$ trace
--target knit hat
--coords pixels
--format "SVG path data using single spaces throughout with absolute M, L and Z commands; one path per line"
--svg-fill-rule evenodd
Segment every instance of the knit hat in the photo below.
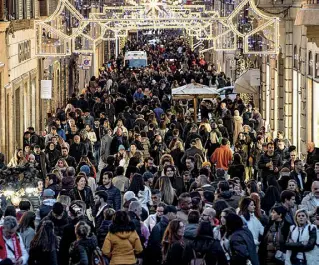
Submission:
M 43 192 L 43 197 L 54 197 L 55 196 L 55 192 L 51 189 L 45 189 Z
M 89 174 L 90 176 L 90 169 L 88 165 L 83 165 L 82 167 L 81 165 L 80 172 L 84 172 L 88 178 Z
M 118 150 L 118 151 L 122 150 L 126 150 L 125 149 L 124 145 L 119 145 Z
M 211 167 L 211 163 L 207 161 L 202 163 L 202 167 L 206 167 L 207 166 Z

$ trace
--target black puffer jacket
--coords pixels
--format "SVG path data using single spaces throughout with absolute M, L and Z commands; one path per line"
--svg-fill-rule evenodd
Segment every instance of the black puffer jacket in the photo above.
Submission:
M 168 225 L 169 221 L 166 216 L 162 216 L 160 222 L 157 223 L 152 230 L 150 236 L 148 240 L 148 244 L 145 252 L 144 259 L 145 263 L 148 265 L 148 264 L 157 265 L 161 264 L 162 260 L 162 255 L 161 251 L 162 245 L 161 243 L 163 238 L 164 233 Z
M 112 184 L 110 188 L 106 188 L 106 187 L 102 185 L 97 188 L 97 191 L 101 190 L 106 192 L 108 195 L 108 197 L 107 204 L 115 210 L 117 210 L 116 211 L 121 209 L 121 194 L 119 189 L 117 188 Z
M 196 258 L 201 258 L 205 257 L 206 264 L 214 265 L 218 263 L 218 265 L 227 265 L 227 261 L 224 252 L 221 247 L 219 240 L 215 240 L 215 239 L 209 236 L 196 236 L 195 239 L 187 243 L 185 249 L 183 256 L 183 264 L 190 264 L 191 260 L 195 258 L 194 253 L 195 251 Z
M 62 218 L 60 219 L 55 218 L 52 211 L 50 211 L 50 212 L 47 216 L 42 219 L 38 227 L 38 229 L 40 228 L 42 223 L 45 221 L 52 221 L 54 225 L 54 232 L 56 236 L 61 237 L 62 237 L 64 228 L 71 222 L 70 218 L 68 216 L 67 212 L 64 212 Z
M 89 237 L 91 238 L 81 239 L 72 243 L 69 251 L 70 255 L 70 265 L 94 265 L 92 262 L 92 256 L 93 252 L 97 247 L 97 241 L 95 237 Z
M 79 217 L 74 219 L 66 226 L 65 227 L 63 231 L 63 235 L 60 242 L 59 253 L 59 265 L 69 265 L 69 249 L 71 245 L 76 239 L 75 230 L 75 226 L 78 222 L 83 221 L 87 223 L 91 228 L 91 233 L 95 233 L 94 227 L 92 222 L 90 222 L 86 216 L 81 216 Z
M 253 237 L 250 231 L 246 228 L 242 228 L 237 230 L 230 236 L 230 239 L 231 265 L 246 265 L 246 263 L 248 259 L 250 260 L 252 265 L 259 265 L 258 254 L 257 256 L 256 249 L 256 245 L 255 245 Z
M 104 220 L 101 224 L 99 228 L 97 230 L 97 235 L 98 245 L 101 249 L 102 247 L 104 242 L 107 235 L 109 231 L 109 227 L 112 223 L 112 221 L 110 220 Z

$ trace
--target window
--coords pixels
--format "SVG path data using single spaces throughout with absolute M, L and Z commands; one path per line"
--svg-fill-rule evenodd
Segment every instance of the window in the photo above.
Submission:
M 316 54 L 315 57 L 315 65 L 314 63 L 315 71 L 315 78 L 319 78 L 319 54 Z
M 312 53 L 313 52 L 309 51 L 308 56 L 308 76 L 309 74 L 312 78 L 313 74 L 313 58 Z
M 294 49 L 294 56 L 293 54 L 294 58 L 294 63 L 293 67 L 297 69 L 298 67 L 299 56 L 297 51 L 297 47 L 295 44 Z

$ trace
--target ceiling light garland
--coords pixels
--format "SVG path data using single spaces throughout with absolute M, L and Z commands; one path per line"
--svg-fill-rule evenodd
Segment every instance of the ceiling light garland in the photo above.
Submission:
M 117 38 L 126 38 L 129 32 L 141 29 L 177 29 L 184 28 L 190 37 L 200 41 L 206 40 L 213 44 L 200 52 L 204 52 L 212 49 L 217 50 L 237 50 L 239 41 L 243 44 L 243 53 L 252 54 L 277 54 L 279 50 L 279 18 L 268 16 L 258 10 L 253 0 L 236 1 L 224 0 L 223 4 L 210 4 L 198 2 L 194 5 L 188 5 L 182 4 L 181 0 L 141 0 L 141 3 L 131 0 L 120 6 L 103 6 L 103 11 L 98 13 L 102 6 L 82 6 L 80 0 L 75 0 L 73 5 L 67 0 L 59 0 L 57 8 L 50 17 L 35 22 L 36 43 L 36 56 L 67 56 L 73 52 L 90 53 L 95 52 L 95 46 L 103 40 L 113 40 Z

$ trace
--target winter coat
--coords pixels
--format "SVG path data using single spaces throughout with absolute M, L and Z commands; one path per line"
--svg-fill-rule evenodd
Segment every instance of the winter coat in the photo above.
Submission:
M 250 260 L 252 265 L 259 265 L 258 254 L 257 256 L 256 249 L 256 245 L 255 245 L 253 237 L 250 231 L 246 228 L 241 228 L 232 233 L 230 237 L 230 242 L 229 240 L 230 246 L 231 260 L 230 264 L 233 265 L 246 265 L 248 259 L 249 260 Z
M 312 222 L 314 220 L 313 213 L 317 206 L 316 201 L 316 199 L 312 192 L 310 193 L 304 197 L 301 203 L 301 208 L 305 208 L 307 211 L 310 218 Z
M 119 226 L 112 223 L 109 227 L 109 232 L 106 237 L 103 245 L 102 250 L 103 254 L 110 258 L 110 265 L 125 264 L 136 264 L 136 259 L 135 254 L 142 253 L 143 249 L 141 242 L 137 233 L 135 230 L 135 225 L 131 221 L 128 226 Z
M 57 250 L 56 249 L 50 252 L 46 251 L 44 251 L 39 247 L 35 248 L 31 248 L 29 254 L 28 265 L 37 265 L 41 264 L 52 265 L 58 265 L 57 252 Z
M 23 241 L 25 247 L 28 253 L 29 253 L 30 248 L 30 244 L 35 235 L 35 230 L 33 228 L 29 227 L 22 232 L 20 232 L 20 235 Z
M 168 225 L 169 221 L 166 216 L 162 216 L 160 222 L 157 223 L 152 230 L 149 238 L 148 243 L 144 257 L 145 261 L 149 261 L 155 264 L 161 264 L 162 258 L 162 251 L 161 253 L 162 245 L 162 241 L 164 234 L 165 231 Z
M 278 173 L 274 173 L 274 171 L 269 169 L 270 168 L 266 167 L 266 164 L 271 161 L 273 162 L 273 168 L 279 167 L 278 168 L 280 171 L 282 164 L 281 157 L 277 154 L 272 155 L 274 156 L 270 156 L 266 153 L 264 154 L 262 154 L 258 163 L 258 168 L 261 169 L 262 169 L 262 179 L 267 179 L 268 176 L 273 175 L 278 175 Z
M 168 248 L 165 260 L 163 261 L 165 265 L 172 265 L 181 264 L 181 259 L 183 256 L 184 251 L 184 247 L 183 243 L 179 242 L 174 242 L 176 243 L 171 244 Z M 164 242 L 164 244 L 169 244 L 166 242 Z
M 70 176 L 66 176 L 68 177 L 63 177 L 62 180 L 62 190 L 67 190 L 65 191 L 69 192 L 73 189 L 75 185 L 75 181 L 74 177 Z
M 260 242 L 259 243 L 259 239 L 264 233 L 264 228 L 260 221 L 259 220 L 254 214 L 250 214 L 250 216 L 249 220 L 246 220 L 244 216 L 241 216 L 242 219 L 245 226 L 247 226 L 247 227 L 252 234 L 254 239 L 255 245 L 258 246 Z
M 77 200 L 81 200 L 85 202 L 86 206 L 86 210 L 87 209 L 93 208 L 94 204 L 93 194 L 91 188 L 87 186 L 85 187 L 84 188 L 84 198 L 81 198 L 80 194 L 79 196 L 79 192 L 77 188 L 78 187 L 73 188 L 70 192 L 69 195 L 71 199 L 71 201 Z
M 238 134 L 243 131 L 243 125 L 242 127 L 243 121 L 242 117 L 238 116 L 234 116 L 234 126 L 233 139 L 233 143 L 235 144 L 238 138 Z
M 124 149 L 128 149 L 129 145 L 129 144 L 126 137 L 122 136 L 121 137 L 115 136 L 114 136 L 111 142 L 110 147 L 110 154 L 113 155 L 117 153 L 118 151 L 119 146 L 122 145 L 126 148 Z
M 107 204 L 103 207 L 100 209 L 99 207 L 100 205 L 98 204 L 93 207 L 92 214 L 94 217 L 94 222 L 96 229 L 98 229 L 103 221 L 104 219 L 104 214 L 103 214 L 106 209 L 110 208 L 111 207 Z
M 227 146 L 221 145 L 223 146 L 221 146 L 215 150 L 210 159 L 212 163 L 217 163 L 216 166 L 216 168 L 221 168 L 225 170 L 228 170 L 229 165 L 233 155 L 231 149 Z
M 187 243 L 183 254 L 183 264 L 190 264 L 191 260 L 195 258 L 203 258 L 205 255 L 205 260 L 206 264 L 213 265 L 227 265 L 227 261 L 223 250 L 220 244 L 219 240 L 215 240 L 215 239 L 209 236 L 196 236 L 193 240 Z M 194 257 L 194 256 L 194 251 L 196 255 L 196 257 Z
M 184 164 L 185 164 L 185 162 L 187 158 L 187 157 L 191 157 L 192 155 L 194 158 L 195 154 L 201 155 L 200 156 L 204 161 L 205 159 L 205 158 L 202 150 L 201 150 L 194 146 L 193 146 L 191 147 L 185 151 L 185 152 L 182 158 L 181 159 L 181 163 Z
M 69 250 L 71 245 L 76 239 L 75 230 L 75 226 L 78 222 L 83 221 L 87 223 L 90 227 L 91 229 L 91 233 L 94 233 L 95 230 L 92 222 L 90 222 L 86 216 L 81 216 L 79 217 L 74 219 L 67 225 L 64 228 L 62 237 L 60 241 L 59 254 L 59 265 L 69 265 L 69 259 L 70 255 Z
M 77 163 L 79 163 L 80 160 L 83 155 L 87 155 L 88 151 L 84 143 L 80 142 L 79 144 L 75 143 L 74 143 L 70 145 L 70 149 L 69 154 L 74 157 Z
M 100 155 L 102 161 L 106 161 L 106 158 L 110 155 L 110 151 L 111 143 L 113 138 L 107 134 L 101 138 L 101 142 Z
M 229 191 L 224 191 L 219 194 L 218 195 L 218 199 L 221 199 L 226 201 L 229 205 L 231 207 L 235 209 L 237 209 L 239 204 L 240 198 L 242 198 L 238 195 L 236 195 Z
M 69 251 L 70 257 L 70 265 L 95 265 L 93 264 L 92 263 L 92 256 L 93 252 L 97 247 L 97 242 L 95 237 L 88 237 L 90 238 L 81 239 L 76 241 L 72 243 Z
M 145 225 L 149 230 L 151 232 L 153 228 L 154 228 L 157 223 L 157 216 L 155 212 L 154 214 L 150 214 L 144 222 Z
M 150 151 L 151 145 L 149 139 L 147 137 L 143 137 L 141 142 L 143 146 L 143 151 L 142 149 L 143 156 L 144 158 L 149 157 L 150 157 Z
M 144 209 L 148 212 L 148 205 L 152 205 L 151 194 L 151 189 L 146 186 L 144 186 L 144 190 L 142 191 L 141 189 L 138 193 L 138 197 L 137 195 L 138 200 L 141 204 Z
M 110 188 L 107 189 L 106 187 L 102 185 L 97 188 L 97 191 L 101 190 L 105 191 L 108 195 L 108 197 L 107 204 L 111 207 L 116 211 L 121 209 L 121 193 L 119 189 L 117 188 L 112 184 Z
M 41 220 L 46 216 L 47 216 L 52 209 L 53 205 L 56 201 L 56 199 L 45 199 L 40 206 L 38 211 L 37 212 L 37 219 Z
M 102 247 L 104 242 L 107 235 L 109 231 L 109 227 L 112 223 L 112 221 L 110 220 L 103 220 L 103 221 L 100 226 L 96 231 L 97 235 L 98 245 L 101 249 Z
M 185 227 L 184 235 L 184 239 L 189 241 L 190 240 L 194 240 L 196 236 L 197 232 L 197 231 L 199 224 L 187 224 Z
M 54 232 L 56 236 L 61 237 L 62 237 L 63 233 L 64 227 L 69 224 L 71 220 L 70 219 L 68 216 L 67 212 L 64 212 L 62 218 L 60 219 L 55 218 L 52 211 L 47 215 L 47 216 L 42 219 L 38 227 L 37 228 L 38 231 L 42 223 L 46 221 L 52 221 L 54 225 Z
M 307 258 L 306 259 L 306 263 L 309 265 L 316 264 L 318 257 L 318 251 L 313 251 L 316 244 L 317 238 L 317 229 L 315 225 L 307 224 L 305 225 L 300 232 L 298 226 L 291 226 L 289 235 L 288 240 L 285 245 L 286 249 L 285 265 L 292 265 L 294 260 L 297 258 L 299 258 L 298 253 L 305 253 L 300 256 Z M 304 243 L 307 242 L 307 244 Z

